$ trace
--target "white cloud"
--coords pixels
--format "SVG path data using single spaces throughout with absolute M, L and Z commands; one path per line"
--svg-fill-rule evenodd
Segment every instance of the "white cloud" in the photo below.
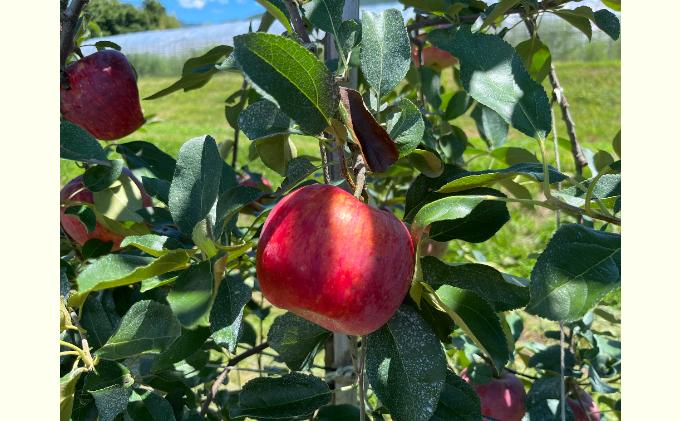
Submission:
M 207 3 L 211 2 L 215 2 L 224 5 L 228 5 L 230 0 L 179 0 L 179 4 L 182 8 L 193 9 L 203 9 Z
M 182 8 L 186 8 L 190 9 L 194 8 L 197 9 L 201 9 L 205 6 L 206 2 L 206 0 L 179 0 L 179 4 Z

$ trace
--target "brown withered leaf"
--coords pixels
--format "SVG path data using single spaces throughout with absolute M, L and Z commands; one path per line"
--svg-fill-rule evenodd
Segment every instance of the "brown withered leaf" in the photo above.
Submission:
M 341 104 L 347 112 L 347 117 L 345 122 L 350 130 L 354 140 L 360 147 L 363 156 L 369 170 L 373 172 L 384 172 L 398 159 L 399 155 L 395 142 L 389 136 L 387 132 L 374 118 L 363 102 L 362 97 L 358 91 L 344 87 L 340 87 Z

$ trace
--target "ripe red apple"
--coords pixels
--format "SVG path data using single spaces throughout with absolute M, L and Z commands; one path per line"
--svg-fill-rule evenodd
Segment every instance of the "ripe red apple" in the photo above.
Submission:
M 526 393 L 522 382 L 512 373 L 504 371 L 500 378 L 493 378 L 489 383 L 473 385 L 473 388 L 480 398 L 483 415 L 489 417 L 502 421 L 521 421 L 526 412 L 525 404 L 526 398 Z M 466 382 L 471 383 L 471 379 L 467 375 L 467 368 L 461 372 L 461 376 Z
M 566 400 L 573 413 L 574 417 L 574 421 L 600 421 L 600 412 L 598 407 L 589 394 L 580 388 L 573 393 L 571 397 Z
M 454 66 L 458 62 L 456 58 L 452 56 L 449 52 L 433 46 L 425 46 L 422 50 L 422 55 L 423 65 L 426 67 L 430 67 L 436 70 L 440 71 L 448 67 Z M 412 45 L 412 59 L 417 69 L 421 66 L 418 57 L 416 45 Z
M 414 269 L 414 245 L 407 227 L 391 213 L 366 205 L 349 193 L 337 187 L 328 185 L 312 185 L 300 188 L 288 195 L 274 207 L 264 224 L 257 249 L 257 272 L 261 290 L 266 298 L 275 306 L 286 309 L 329 330 L 352 335 L 364 335 L 372 332 L 384 325 L 400 306 L 409 289 Z
M 61 106 L 61 113 L 64 118 L 82 127 L 99 140 L 113 140 L 121 138 L 137 130 L 144 122 L 134 70 L 122 53 L 114 50 L 101 50 L 65 67 L 65 72 L 69 86 L 60 88 Z
M 124 236 L 111 231 L 98 222 L 96 223 L 95 228 L 92 232 L 88 232 L 86 227 L 78 217 L 78 216 L 65 213 L 67 206 L 61 206 L 60 213 L 60 217 L 61 225 L 64 231 L 73 241 L 82 246 L 90 239 L 97 239 L 103 242 L 113 242 L 112 252 L 120 249 L 120 244 Z M 68 201 L 71 205 L 74 202 L 94 204 L 93 193 L 84 186 L 82 176 L 78 176 L 65 185 L 61 191 L 60 196 L 61 204 L 63 205 Z M 140 190 L 142 195 L 142 203 L 144 207 L 148 207 L 152 206 L 152 199 L 145 191 L 141 182 L 131 173 L 129 169 L 124 168 L 124 176 L 128 176 L 137 186 Z

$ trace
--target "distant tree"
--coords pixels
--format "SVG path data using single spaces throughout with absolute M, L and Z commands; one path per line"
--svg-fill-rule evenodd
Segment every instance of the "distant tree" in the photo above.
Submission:
M 168 15 L 165 9 L 158 0 L 144 0 L 143 4 L 138 8 L 132 5 L 121 3 L 117 0 L 92 0 L 87 7 L 86 12 L 94 22 L 98 24 L 101 29 L 103 36 L 157 29 L 175 28 L 181 26 L 180 22 L 173 16 Z

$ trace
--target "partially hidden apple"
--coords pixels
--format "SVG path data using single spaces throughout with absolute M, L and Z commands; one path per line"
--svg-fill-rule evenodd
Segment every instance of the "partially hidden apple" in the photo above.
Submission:
M 430 67 L 438 71 L 440 71 L 446 68 L 454 66 L 459 61 L 448 52 L 437 47 L 431 46 L 425 46 L 422 50 L 422 55 L 423 65 L 426 67 Z M 416 69 L 420 67 L 417 49 L 416 45 L 412 45 L 412 59 Z
M 137 130 L 144 122 L 135 73 L 131 65 L 123 54 L 114 50 L 103 50 L 92 54 L 67 66 L 65 72 L 68 86 L 62 86 L 60 90 L 61 113 L 64 118 L 80 126 L 100 140 L 112 140 L 119 139 Z
M 329 330 L 351 335 L 363 335 L 373 332 L 385 324 L 396 311 L 408 292 L 414 270 L 414 243 L 406 226 L 390 212 L 371 207 L 340 188 L 328 185 L 310 185 L 298 189 L 288 195 L 273 208 L 263 226 L 257 252 L 257 273 L 262 294 L 275 306 L 286 309 Z
M 105 227 L 99 222 L 97 222 L 93 231 L 88 232 L 86 227 L 77 215 L 66 214 L 66 210 L 68 206 L 72 206 L 78 203 L 89 204 L 94 203 L 93 193 L 85 187 L 82 176 L 78 176 L 65 185 L 61 191 L 60 196 L 61 205 L 60 214 L 60 219 L 61 225 L 64 231 L 73 241 L 81 246 L 91 239 L 97 239 L 103 242 L 113 242 L 112 251 L 117 251 L 120 247 L 120 243 L 125 237 L 117 233 L 111 231 Z M 131 173 L 129 169 L 125 168 L 122 176 L 126 176 L 130 178 L 140 190 L 142 198 L 142 204 L 145 208 L 153 206 L 152 199 L 145 191 L 141 182 Z
M 567 400 L 567 403 L 572 411 L 574 416 L 574 421 L 600 421 L 600 412 L 598 407 L 589 394 L 582 389 L 578 388 Z
M 526 412 L 526 393 L 522 382 L 512 373 L 504 371 L 500 378 L 493 378 L 490 382 L 481 384 L 472 384 L 471 380 L 467 374 L 467 369 L 464 369 L 459 376 L 472 385 L 480 399 L 482 412 L 483 415 L 501 421 L 521 421 Z

